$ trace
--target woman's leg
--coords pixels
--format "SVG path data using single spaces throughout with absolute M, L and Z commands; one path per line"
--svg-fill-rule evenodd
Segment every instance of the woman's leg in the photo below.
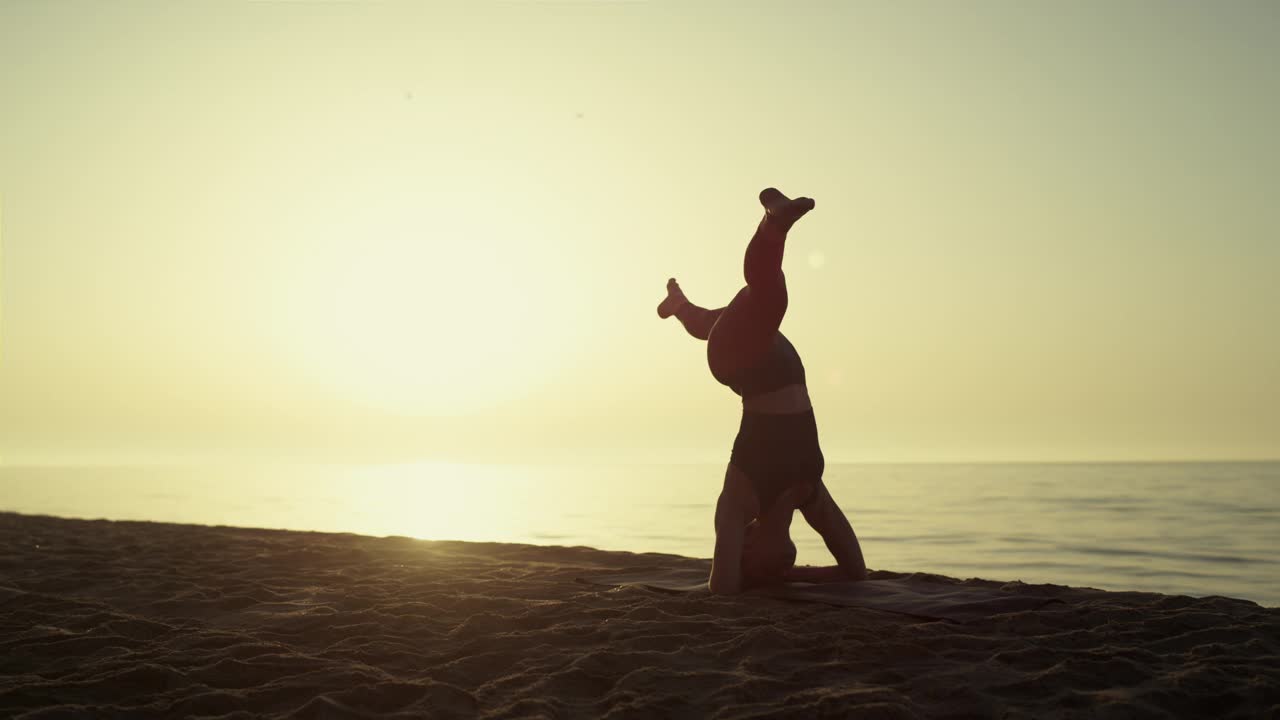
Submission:
M 709 358 L 713 373 L 720 378 L 731 377 L 738 369 L 748 366 L 770 346 L 787 309 L 788 297 L 781 265 L 788 231 L 797 220 L 814 207 L 814 202 L 807 198 L 789 199 L 772 187 L 760 193 L 760 201 L 766 211 L 744 254 L 744 276 L 747 284 L 723 311 L 710 337 Z
M 761 192 L 759 199 L 766 212 L 747 248 L 744 258 L 744 277 L 748 286 L 761 288 L 765 292 L 782 284 L 782 272 L 781 267 L 787 233 L 796 221 L 814 207 L 814 202 L 808 198 L 789 199 L 773 187 Z
M 713 309 L 701 308 L 690 303 L 675 314 L 690 335 L 701 340 L 708 340 L 711 331 L 725 308 Z
M 682 324 L 691 336 L 701 340 L 707 340 L 712 329 L 724 308 L 710 309 L 699 307 L 688 301 L 676 280 L 673 278 L 668 281 L 667 289 L 668 295 L 660 304 L 657 310 L 660 318 L 665 318 L 674 315 Z

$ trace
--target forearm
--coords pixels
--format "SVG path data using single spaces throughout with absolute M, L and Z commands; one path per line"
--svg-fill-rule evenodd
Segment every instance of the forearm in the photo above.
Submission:
M 866 567 L 859 541 L 844 513 L 833 500 L 825 487 L 820 487 L 818 500 L 802 509 L 808 522 L 818 533 L 848 579 L 862 580 L 866 578 Z
M 729 492 L 722 492 L 717 504 L 714 523 L 716 535 L 712 566 L 708 583 L 709 589 L 713 594 L 736 594 L 743 590 L 742 557 L 745 540 L 745 520 L 740 498 Z
M 861 580 L 866 578 L 867 570 L 859 542 L 847 519 L 841 515 L 837 522 L 843 525 L 839 532 L 835 533 L 830 537 L 824 536 L 824 541 L 839 567 L 847 577 L 846 579 Z
M 717 538 L 716 548 L 713 559 L 708 585 L 710 592 L 714 594 L 737 594 L 743 590 L 743 581 L 741 569 L 741 547 L 736 553 L 723 547 L 721 539 Z

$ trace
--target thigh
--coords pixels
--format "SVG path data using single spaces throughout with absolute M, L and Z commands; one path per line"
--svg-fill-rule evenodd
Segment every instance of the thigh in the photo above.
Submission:
M 708 357 L 713 373 L 718 377 L 725 378 L 732 377 L 737 371 L 754 365 L 772 346 L 785 311 L 785 298 L 780 305 L 778 300 L 754 288 L 744 287 L 722 311 L 708 338 Z
M 751 338 L 770 338 L 779 328 L 788 306 L 788 295 L 784 279 L 780 274 L 778 283 L 766 286 L 751 286 L 743 287 L 723 310 L 714 329 L 720 327 L 721 322 L 727 321 L 723 341 L 749 342 Z

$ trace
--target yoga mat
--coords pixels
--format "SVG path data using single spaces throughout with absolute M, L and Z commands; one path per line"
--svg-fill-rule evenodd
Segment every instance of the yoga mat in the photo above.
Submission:
M 839 606 L 860 607 L 902 614 L 924 619 L 966 622 L 1006 613 L 1034 610 L 1059 600 L 1044 596 L 1018 593 L 994 588 L 950 584 L 905 577 L 900 578 L 816 584 L 806 583 L 789 583 L 751 590 L 744 594 L 796 601 L 815 602 Z M 579 582 L 605 587 L 638 586 L 662 592 L 677 593 L 705 592 L 709 568 L 664 569 L 647 567 L 579 578 Z

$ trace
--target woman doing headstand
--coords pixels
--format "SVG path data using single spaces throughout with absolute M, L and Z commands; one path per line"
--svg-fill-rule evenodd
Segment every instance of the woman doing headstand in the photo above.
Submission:
M 810 198 L 789 199 L 773 187 L 759 193 L 765 213 L 746 250 L 744 264 L 745 286 L 725 308 L 707 309 L 690 303 L 675 280 L 668 281 L 667 296 L 657 308 L 662 319 L 674 315 L 693 337 L 707 341 L 707 361 L 714 377 L 742 397 L 743 414 L 715 512 L 716 539 L 709 588 L 714 593 L 736 593 L 749 586 L 787 580 L 814 581 L 864 579 L 867 572 L 858 540 L 849 523 L 822 482 L 824 459 L 819 446 L 815 417 L 805 382 L 805 370 L 796 349 L 779 330 L 789 301 L 781 265 L 786 237 L 793 224 L 815 206 Z M 824 568 L 795 568 L 795 549 L 788 532 L 794 511 L 798 509 L 823 539 L 839 566 Z

